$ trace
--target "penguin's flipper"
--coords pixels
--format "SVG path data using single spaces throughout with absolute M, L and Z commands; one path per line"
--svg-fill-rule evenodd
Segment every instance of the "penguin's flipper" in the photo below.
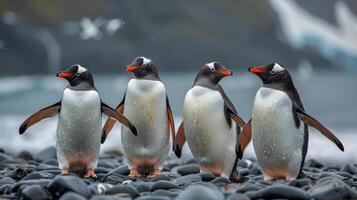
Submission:
M 170 128 L 171 135 L 172 141 L 172 146 L 173 150 L 175 150 L 174 146 L 175 140 L 175 125 L 173 116 L 171 108 L 169 102 L 167 95 L 166 98 L 166 107 L 168 119 L 168 124 Z
M 243 128 L 246 124 L 244 120 L 239 116 L 231 110 L 228 110 L 230 116 L 236 123 L 239 127 Z
M 252 127 L 251 118 L 246 125 L 244 127 L 242 131 L 239 136 L 236 146 L 236 150 L 237 156 L 241 159 L 242 159 L 244 150 L 251 140 L 252 136 Z
M 184 126 L 183 122 L 182 122 L 179 127 L 177 132 L 173 149 L 177 157 L 180 158 L 182 153 L 182 149 L 184 145 L 185 141 L 186 143 L 186 138 L 184 130 Z
M 103 125 L 102 134 L 102 141 L 100 142 L 104 143 L 106 139 L 106 138 L 109 134 L 112 129 L 117 121 L 116 120 L 109 117 L 105 123 L 104 127 Z M 119 113 L 123 115 L 124 110 L 125 94 L 124 95 L 124 96 L 122 100 L 118 106 L 117 105 L 116 109 Z
M 61 106 L 61 101 L 58 102 L 48 107 L 44 108 L 32 115 L 23 122 L 19 129 L 19 133 L 22 134 L 31 126 L 36 123 L 46 118 L 52 117 L 58 113 L 59 113 Z
M 225 108 L 229 115 L 229 117 L 227 120 L 230 120 L 229 118 L 230 118 L 234 120 L 239 127 L 244 127 L 246 123 L 245 122 L 241 117 L 239 117 L 236 109 L 233 104 L 225 93 L 223 89 L 219 84 L 218 86 L 218 90 L 221 95 L 223 99 L 225 104 Z M 230 123 L 231 122 L 227 121 L 228 123 L 229 125 Z
M 318 121 L 312 117 L 305 113 L 305 112 L 298 108 L 296 108 L 296 112 L 299 117 L 302 121 L 308 125 L 313 127 L 320 131 L 320 133 L 321 133 L 331 141 L 342 151 L 344 151 L 344 147 L 343 145 L 337 137 L 324 126 Z
M 125 126 L 129 128 L 134 135 L 137 135 L 137 130 L 135 126 L 123 115 L 117 111 L 113 109 L 104 103 L 102 102 L 101 104 L 102 112 L 109 117 L 116 120 Z M 102 144 L 105 140 L 107 135 L 102 135 Z

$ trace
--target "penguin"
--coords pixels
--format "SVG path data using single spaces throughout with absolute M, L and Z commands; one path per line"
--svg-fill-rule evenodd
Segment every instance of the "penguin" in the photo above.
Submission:
M 32 115 L 22 123 L 19 129 L 19 133 L 22 134 L 30 127 L 36 123 L 46 118 L 52 117 L 59 113 L 57 129 L 56 149 L 59 166 L 62 174 L 66 174 L 70 172 L 78 173 L 90 177 L 96 177 L 94 170 L 96 168 L 101 144 L 101 130 L 102 126 L 101 115 L 103 113 L 109 117 L 118 121 L 125 126 L 129 128 L 131 134 L 136 135 L 137 131 L 134 125 L 125 117 L 121 114 L 102 102 L 100 97 L 95 87 L 91 73 L 85 68 L 79 65 L 74 65 L 64 71 L 60 72 L 55 76 L 68 80 L 69 84 L 64 90 L 62 99 L 58 102 L 48 107 L 44 108 Z
M 132 72 L 136 76 L 129 81 L 126 92 L 122 100 L 116 109 L 130 120 L 136 127 L 138 131 L 138 136 L 134 137 L 128 134 L 129 129 L 122 127 L 121 138 L 124 152 L 130 171 L 129 175 L 134 177 L 143 176 L 150 178 L 160 175 L 163 165 L 163 163 L 169 152 L 170 148 L 175 136 L 175 127 L 173 115 L 170 106 L 169 101 L 164 84 L 160 79 L 158 71 L 155 64 L 151 59 L 144 57 L 136 57 L 132 63 L 124 69 L 128 72 Z M 115 124 L 115 120 L 108 119 L 105 124 L 102 131 L 102 144 L 107 136 Z
M 261 167 L 265 181 L 271 182 L 275 179 L 280 179 L 293 180 L 299 177 L 303 176 L 302 170 L 307 152 L 309 135 L 308 126 L 314 127 L 337 146 L 342 151 L 344 151 L 344 147 L 338 138 L 325 127 L 321 123 L 305 112 L 301 99 L 289 73 L 283 66 L 277 63 L 273 63 L 260 67 L 253 67 L 249 68 L 250 72 L 258 76 L 263 81 L 263 86 L 257 91 L 253 106 L 251 119 L 243 129 L 239 139 L 240 146 L 238 148 L 239 156 L 242 157 L 243 151 L 251 138 L 252 138 L 254 149 L 256 154 L 257 160 Z
M 200 166 L 201 171 L 206 171 L 211 172 L 217 176 L 222 176 L 234 180 L 238 180 L 239 175 L 236 169 L 238 158 L 236 150 L 237 143 L 241 128 L 245 126 L 245 122 L 237 113 L 237 111 L 219 83 L 221 79 L 228 76 L 232 76 L 232 72 L 218 62 L 212 62 L 206 64 L 201 68 L 196 77 L 193 86 L 186 94 L 183 107 L 183 121 L 178 130 L 175 140 L 175 153 L 177 157 L 181 157 L 182 148 L 186 140 L 191 151 L 195 159 Z

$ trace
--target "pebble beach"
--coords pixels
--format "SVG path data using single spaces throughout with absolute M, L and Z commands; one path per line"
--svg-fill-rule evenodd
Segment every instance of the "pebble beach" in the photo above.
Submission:
M 122 199 L 151 200 L 168 200 L 172 199 L 183 200 L 189 199 L 208 200 L 221 200 L 276 199 L 357 199 L 357 167 L 351 164 L 339 166 L 335 165 L 326 165 L 316 160 L 306 160 L 303 171 L 306 177 L 291 181 L 277 180 L 270 184 L 264 181 L 258 164 L 251 160 L 240 160 L 237 167 L 242 177 L 239 183 L 232 183 L 229 179 L 222 177 L 215 177 L 212 173 L 201 172 L 194 159 L 178 159 L 174 157 L 168 157 L 166 161 L 161 175 L 151 179 L 143 177 L 136 178 L 128 176 L 129 170 L 123 156 L 117 152 L 106 152 L 100 157 L 96 171 L 97 178 L 82 178 L 75 174 L 61 175 L 56 158 L 56 151 L 54 147 L 49 147 L 38 153 L 34 154 L 24 151 L 15 156 L 0 150 L 0 199 L 34 199 L 38 200 L 45 199 L 77 200 L 88 199 L 97 200 L 101 199 L 110 200 Z

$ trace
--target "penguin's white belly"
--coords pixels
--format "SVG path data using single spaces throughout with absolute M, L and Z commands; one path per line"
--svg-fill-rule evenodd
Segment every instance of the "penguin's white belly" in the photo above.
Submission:
M 95 168 L 99 154 L 100 149 L 101 127 L 101 103 L 99 95 L 96 91 L 74 91 L 67 88 L 64 90 L 57 131 L 57 152 L 59 163 L 61 168 L 66 167 L 66 168 L 71 167 L 75 168 L 78 167 L 84 167 Z
M 137 165 L 155 165 L 160 168 L 170 149 L 170 136 L 168 124 L 168 120 L 166 106 L 166 92 L 163 83 L 159 81 L 145 80 L 132 79 L 128 84 L 125 100 L 124 115 L 134 124 L 138 131 L 137 136 L 133 136 L 131 132 L 126 127 L 122 127 L 122 134 L 121 134 L 124 152 L 128 160 L 130 166 Z
M 252 115 L 252 124 L 253 144 L 257 159 L 265 176 L 273 178 L 285 178 L 290 179 L 296 178 L 300 169 L 302 158 L 302 149 L 304 141 L 304 130 L 302 121 L 299 129 L 296 128 L 292 110 L 292 102 L 286 93 L 278 90 L 263 87 L 259 89 L 256 95 Z
M 217 175 L 229 176 L 235 161 L 236 156 L 235 151 L 236 137 L 236 124 L 232 121 L 231 129 L 226 120 L 224 112 L 224 101 L 220 93 L 214 90 L 199 86 L 194 86 L 186 95 L 184 102 L 184 116 L 183 116 L 186 139 L 190 149 L 193 155 L 203 170 L 207 170 L 212 172 Z

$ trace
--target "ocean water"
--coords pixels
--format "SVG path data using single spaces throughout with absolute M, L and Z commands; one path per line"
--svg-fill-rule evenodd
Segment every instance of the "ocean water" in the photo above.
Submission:
M 357 138 L 357 83 L 356 74 L 351 73 L 317 71 L 307 74 L 296 71 L 291 73 L 307 112 L 325 125 L 340 138 L 345 147 L 345 152 L 341 152 L 328 140 L 312 128 L 310 128 L 310 137 L 308 158 L 315 158 L 325 162 L 341 164 L 348 162 L 357 162 L 357 156 L 355 155 Z M 22 137 L 17 133 L 20 125 L 27 117 L 40 109 L 61 100 L 63 88 L 67 85 L 66 81 L 59 79 L 54 76 L 22 76 L 20 77 L 6 77 L 0 78 L 0 147 L 11 153 L 18 153 L 25 150 L 35 153 L 42 149 L 55 144 L 55 137 L 57 122 L 57 116 L 43 121 L 31 127 Z M 255 93 L 261 85 L 261 81 L 253 75 L 240 71 L 235 71 L 235 75 L 222 80 L 221 84 L 243 118 L 247 121 L 250 115 Z M 161 78 L 166 87 L 175 118 L 176 128 L 181 123 L 183 99 L 186 92 L 192 85 L 196 72 L 187 72 L 185 73 L 162 73 Z M 118 73 L 118 75 L 94 75 L 95 84 L 104 102 L 114 107 L 120 102 L 124 94 L 127 83 L 132 76 L 130 74 Z M 120 131 L 120 126 L 116 125 L 103 146 L 101 151 L 114 150 L 121 150 Z M 254 158 L 254 152 L 251 144 L 246 151 L 245 158 Z M 184 157 L 190 157 L 189 147 L 185 146 Z

